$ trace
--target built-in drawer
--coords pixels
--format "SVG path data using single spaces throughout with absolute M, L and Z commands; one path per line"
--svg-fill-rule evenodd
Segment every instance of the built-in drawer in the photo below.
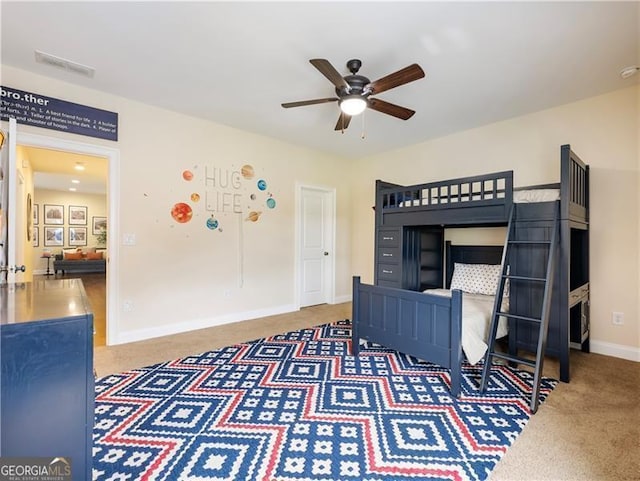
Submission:
M 400 229 L 395 229 L 393 230 L 378 230 L 378 247 L 400 247 Z
M 400 289 L 402 284 L 398 281 L 392 281 L 378 280 L 377 285 L 383 287 L 397 288 Z
M 386 264 L 379 264 L 377 270 L 378 275 L 377 279 L 380 281 L 386 280 L 387 281 L 396 281 L 396 282 L 400 280 L 400 267 L 396 265 Z
M 400 252 L 399 248 L 386 247 L 382 247 L 378 249 L 378 263 L 384 263 L 399 264 L 401 259 Z

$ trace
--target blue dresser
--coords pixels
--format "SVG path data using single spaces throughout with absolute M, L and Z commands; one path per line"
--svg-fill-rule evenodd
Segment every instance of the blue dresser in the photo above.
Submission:
M 0 457 L 62 457 L 71 462 L 73 480 L 91 480 L 92 434 L 94 418 L 93 335 L 93 316 L 81 279 L 64 279 L 0 285 L 0 398 Z

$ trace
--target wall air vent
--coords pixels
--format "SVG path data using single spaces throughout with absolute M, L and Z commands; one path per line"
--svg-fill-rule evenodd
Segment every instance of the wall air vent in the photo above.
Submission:
M 91 67 L 56 56 L 41 51 L 35 50 L 35 56 L 36 62 L 48 65 L 90 78 L 93 78 L 95 73 L 95 69 Z

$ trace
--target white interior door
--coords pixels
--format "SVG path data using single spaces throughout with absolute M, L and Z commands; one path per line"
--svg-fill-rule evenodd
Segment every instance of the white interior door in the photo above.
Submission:
M 333 192 L 324 190 L 302 186 L 300 196 L 300 212 L 299 227 L 300 249 L 300 306 L 302 307 L 326 303 L 331 301 L 334 271 L 333 237 L 334 211 Z
M 8 180 L 9 160 L 8 133 L 3 132 L 4 138 L 2 149 L 0 151 L 0 283 L 5 283 L 7 279 L 8 269 L 7 247 L 8 237 L 8 228 L 7 224 L 8 210 Z
M 21 254 L 23 250 L 17 246 L 18 239 L 23 239 L 17 235 L 19 227 L 17 198 L 21 190 L 18 185 L 18 181 L 16 161 L 16 146 L 17 124 L 15 119 L 9 118 L 9 129 L 6 140 L 7 144 L 2 150 L 2 194 L 2 231 L 0 235 L 2 239 L 2 258 L 0 262 L 4 276 L 0 277 L 0 282 L 19 282 L 24 268 L 24 263 Z

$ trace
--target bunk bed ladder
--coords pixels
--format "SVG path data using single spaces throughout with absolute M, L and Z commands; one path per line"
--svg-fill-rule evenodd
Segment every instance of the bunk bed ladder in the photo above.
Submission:
M 486 389 L 492 362 L 494 358 L 503 359 L 511 364 L 524 365 L 534 368 L 534 375 L 530 405 L 531 413 L 536 413 L 539 402 L 539 394 L 550 314 L 551 300 L 559 228 L 558 213 L 559 205 L 556 206 L 552 227 L 551 240 L 519 240 L 516 227 L 515 229 L 514 214 L 517 204 L 513 204 L 511 211 L 507 231 L 508 233 L 502 258 L 502 272 L 494 305 L 487 351 L 485 356 L 480 387 L 480 391 L 484 393 Z M 502 316 L 509 319 L 514 319 L 520 322 L 529 322 L 539 325 L 536 356 L 535 360 L 495 351 L 496 337 L 499 319 Z M 512 314 L 501 312 L 506 281 L 510 279 L 515 280 L 519 283 L 543 283 L 544 289 L 541 310 L 541 318 L 537 318 Z M 509 274 L 508 262 L 514 249 L 531 247 L 532 245 L 547 245 L 549 250 L 547 260 L 545 276 L 539 277 Z

